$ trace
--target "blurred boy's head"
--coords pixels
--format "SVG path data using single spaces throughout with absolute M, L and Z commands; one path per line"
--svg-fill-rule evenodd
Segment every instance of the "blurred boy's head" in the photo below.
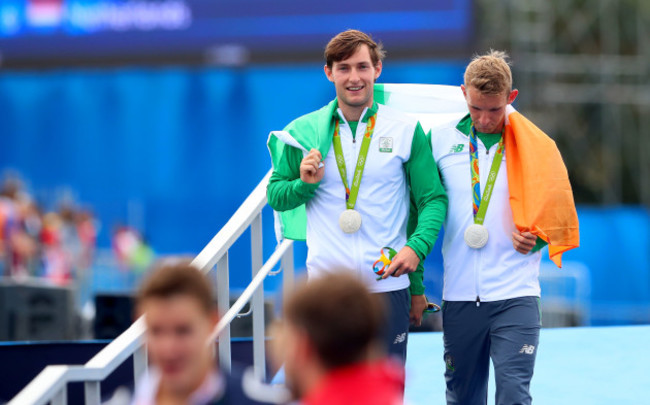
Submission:
M 161 266 L 143 283 L 137 298 L 137 312 L 145 315 L 147 330 L 146 335 L 147 345 L 150 362 L 161 371 L 161 386 L 174 392 L 178 395 L 188 394 L 198 388 L 206 376 L 214 367 L 212 349 L 207 342 L 218 320 L 218 314 L 212 295 L 212 287 L 204 275 L 197 269 L 187 264 L 177 264 Z
M 338 274 L 333 277 L 313 280 L 299 287 L 287 297 L 284 308 L 284 324 L 276 343 L 276 353 L 284 363 L 287 385 L 298 398 L 304 396 L 320 378 L 332 370 L 368 360 L 372 352 L 376 347 L 375 343 L 381 332 L 384 320 L 383 301 L 375 294 L 370 294 L 364 284 L 356 278 L 345 274 Z

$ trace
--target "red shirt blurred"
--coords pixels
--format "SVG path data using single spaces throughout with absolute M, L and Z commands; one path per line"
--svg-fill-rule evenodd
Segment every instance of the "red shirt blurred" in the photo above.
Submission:
M 404 387 L 404 372 L 402 367 L 389 360 L 383 360 L 357 364 L 337 369 L 329 373 L 318 385 L 315 389 L 303 398 L 302 405 L 341 405 L 345 404 L 366 405 L 395 405 L 403 403 Z

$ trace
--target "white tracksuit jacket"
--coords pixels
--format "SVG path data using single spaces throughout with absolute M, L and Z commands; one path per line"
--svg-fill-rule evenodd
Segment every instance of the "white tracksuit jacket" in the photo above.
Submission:
M 387 278 L 378 282 L 372 270 L 372 263 L 379 259 L 381 247 L 389 246 L 399 252 L 406 244 L 406 231 L 410 199 L 406 176 L 402 166 L 410 157 L 416 121 L 390 108 L 379 104 L 379 111 L 367 158 L 355 209 L 361 214 L 363 225 L 356 233 L 346 234 L 338 226 L 339 215 L 346 209 L 344 188 L 338 171 L 333 148 L 325 159 L 325 174 L 313 198 L 306 203 L 308 252 L 307 267 L 310 277 L 323 277 L 338 269 L 350 269 L 362 277 L 372 292 L 383 292 L 399 290 L 409 287 L 409 280 L 407 276 Z M 352 143 L 352 131 L 343 118 L 340 123 L 340 133 L 349 183 L 351 185 L 366 124 L 359 121 L 356 133 L 356 141 Z M 391 152 L 381 152 L 379 145 L 382 141 L 393 148 Z M 365 109 L 361 116 L 366 114 Z
M 489 232 L 489 239 L 485 247 L 477 250 L 468 247 L 464 241 L 464 231 L 473 223 L 472 204 L 472 195 L 469 152 L 469 138 L 455 127 L 459 120 L 433 129 L 431 136 L 431 146 L 449 202 L 447 215 L 444 225 L 444 238 L 442 250 L 444 262 L 444 278 L 443 301 L 495 301 L 526 296 L 540 296 L 540 287 L 538 279 L 541 254 L 539 251 L 525 255 L 519 253 L 514 249 L 512 241 L 512 232 L 516 230 L 513 220 L 509 200 L 506 163 L 506 158 L 504 154 L 484 223 Z M 488 151 L 480 140 L 478 146 L 479 168 L 482 194 L 484 189 L 492 160 L 497 148 L 496 143 Z

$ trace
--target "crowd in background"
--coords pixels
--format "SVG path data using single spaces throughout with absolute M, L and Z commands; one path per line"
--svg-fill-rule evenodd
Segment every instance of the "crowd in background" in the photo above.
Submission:
M 60 203 L 56 210 L 46 211 L 25 188 L 22 181 L 16 176 L 12 175 L 5 178 L 0 189 L 0 275 L 17 278 L 36 277 L 46 278 L 58 284 L 65 284 L 74 278 L 79 277 L 92 265 L 95 253 L 98 225 L 91 211 L 79 208 L 69 201 Z
M 61 286 L 74 279 L 83 279 L 93 265 L 97 256 L 97 238 L 99 230 L 99 223 L 90 209 L 82 208 L 70 198 L 64 198 L 57 202 L 48 201 L 44 202 L 38 201 L 16 174 L 6 175 L 0 186 L 0 276 L 18 278 L 37 277 L 47 279 Z M 142 275 L 154 261 L 155 253 L 140 231 L 131 226 L 123 224 L 117 224 L 112 228 L 110 268 L 126 274 Z M 42 203 L 49 204 L 54 203 L 55 209 L 45 210 Z M 133 287 L 125 284 L 124 288 Z

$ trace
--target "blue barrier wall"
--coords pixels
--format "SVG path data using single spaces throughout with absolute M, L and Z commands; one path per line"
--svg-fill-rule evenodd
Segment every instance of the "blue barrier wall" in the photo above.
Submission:
M 580 224 L 581 246 L 577 249 L 570 250 L 563 255 L 563 262 L 580 262 L 586 265 L 589 271 L 591 312 L 590 319 L 592 325 L 614 325 L 650 323 L 650 211 L 641 207 L 600 207 L 578 206 L 578 215 Z M 441 237 L 426 260 L 425 283 L 427 294 L 433 299 L 441 299 L 443 281 L 442 272 Z M 548 257 L 548 250 L 544 249 L 542 253 L 543 260 L 551 263 Z M 558 273 L 564 271 L 551 265 Z

